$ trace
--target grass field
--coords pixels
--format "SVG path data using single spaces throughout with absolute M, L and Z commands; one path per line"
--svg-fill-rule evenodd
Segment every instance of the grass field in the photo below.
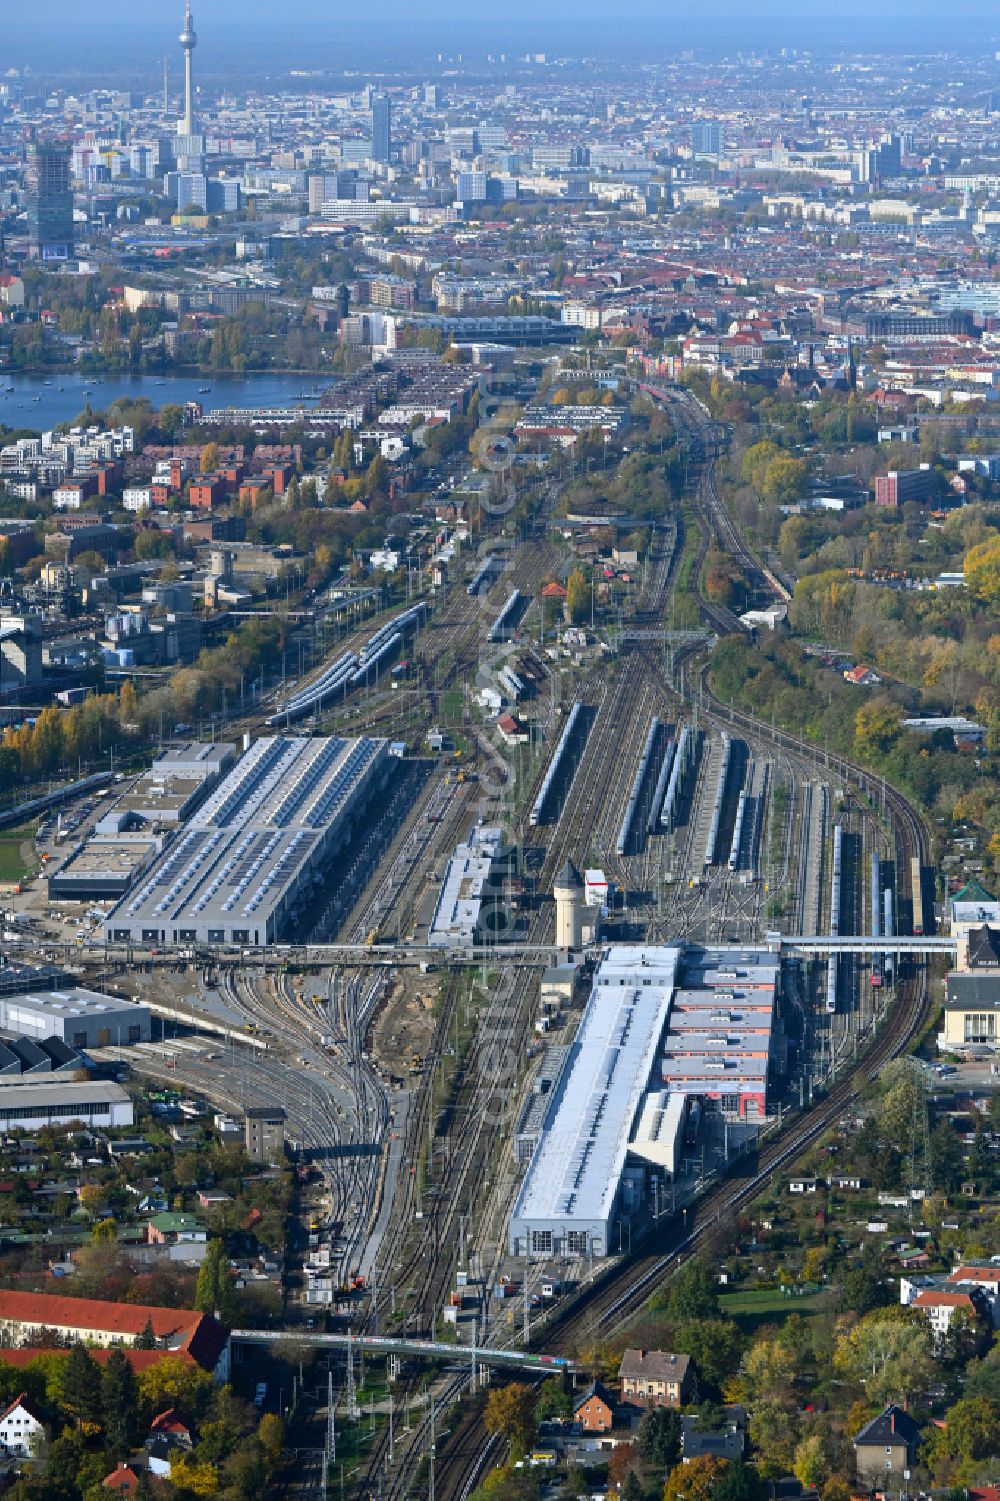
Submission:
M 5 830 L 0 834 L 0 883 L 15 883 L 35 873 L 39 864 L 32 854 L 27 864 L 21 856 L 21 846 L 27 841 L 32 841 L 37 829 L 37 823 L 15 829 Z
M 789 1314 L 796 1313 L 806 1317 L 818 1314 L 826 1308 L 829 1294 L 825 1291 L 798 1297 L 782 1295 L 777 1289 L 758 1292 L 752 1291 L 720 1295 L 719 1302 L 723 1314 L 732 1317 L 747 1334 L 763 1324 L 771 1324 L 783 1321 Z

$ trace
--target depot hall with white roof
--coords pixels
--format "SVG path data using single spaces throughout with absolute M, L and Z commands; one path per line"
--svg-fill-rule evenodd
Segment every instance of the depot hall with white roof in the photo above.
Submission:
M 765 949 L 687 946 L 679 943 L 656 946 L 615 945 L 605 949 L 594 972 L 592 989 L 576 1036 L 549 1091 L 550 1103 L 509 1223 L 509 1252 L 516 1256 L 605 1256 L 617 1247 L 616 1230 L 640 1210 L 651 1171 L 676 1176 L 683 1153 L 683 1133 L 688 1103 L 697 1098 L 704 1110 L 744 1124 L 765 1120 L 769 1081 L 782 1065 L 774 1022 L 780 963 L 778 954 Z

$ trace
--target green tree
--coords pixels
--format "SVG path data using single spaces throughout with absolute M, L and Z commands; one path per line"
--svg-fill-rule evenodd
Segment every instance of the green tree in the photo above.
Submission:
M 932 1378 L 934 1370 L 929 1327 L 920 1316 L 912 1317 L 909 1310 L 893 1308 L 874 1311 L 866 1316 L 851 1330 L 838 1338 L 834 1351 L 834 1369 L 863 1385 L 869 1398 L 880 1403 L 908 1401 L 910 1393 Z
M 202 1312 L 212 1314 L 224 1323 L 231 1324 L 235 1314 L 236 1302 L 232 1276 L 230 1271 L 223 1241 L 219 1238 L 213 1238 L 209 1243 L 205 1257 L 198 1271 L 194 1303 L 195 1308 Z
M 138 1385 L 132 1366 L 124 1353 L 119 1349 L 113 1349 L 101 1374 L 100 1392 L 106 1447 L 111 1458 L 117 1460 L 126 1456 L 138 1438 Z
M 884 1283 L 864 1267 L 848 1269 L 844 1274 L 841 1284 L 841 1300 L 844 1308 L 862 1316 L 889 1303 L 889 1292 Z
M 586 620 L 590 610 L 590 590 L 585 576 L 581 569 L 575 569 L 570 573 L 567 583 L 566 607 L 570 622 L 575 625 L 581 624 Z
M 150 1316 L 147 1321 L 135 1342 L 135 1348 L 141 1350 L 154 1350 L 157 1346 L 157 1341 Z
M 933 1187 L 946 1193 L 957 1191 L 962 1184 L 964 1165 L 964 1152 L 954 1129 L 948 1120 L 942 1120 L 932 1131 L 929 1138 L 931 1179 Z
M 59 1372 L 57 1389 L 59 1405 L 79 1426 L 96 1423 L 101 1419 L 102 1405 L 102 1393 L 101 1370 L 83 1345 L 77 1342 L 72 1346 Z
M 634 1470 L 629 1470 L 621 1493 L 622 1501 L 645 1501 L 645 1493 L 644 1488 Z
M 713 1501 L 763 1501 L 768 1492 L 755 1468 L 740 1459 L 730 1462 L 716 1483 L 713 1492 Z
M 793 1468 L 795 1476 L 806 1490 L 817 1487 L 825 1477 L 827 1469 L 823 1440 L 819 1434 L 813 1434 L 802 1440 L 796 1447 Z
M 500 1435 L 523 1453 L 529 1448 L 535 1433 L 535 1393 L 531 1387 L 521 1383 L 512 1383 L 491 1390 L 487 1399 L 484 1420 L 488 1432 Z
M 966 1397 L 985 1397 L 1000 1406 L 1000 1339 L 995 1339 L 992 1347 L 982 1359 L 970 1362 L 966 1370 L 964 1392 Z
M 656 1465 L 663 1469 L 673 1468 L 680 1460 L 681 1438 L 681 1421 L 679 1413 L 673 1408 L 651 1407 L 645 1412 L 640 1423 L 637 1441 L 638 1452 L 645 1462 Z
M 750 1437 L 757 1453 L 761 1475 L 766 1479 L 772 1480 L 787 1474 L 793 1463 L 797 1434 L 794 1418 L 786 1408 L 777 1402 L 763 1401 L 755 1405 L 750 1415 Z
M 536 1423 L 555 1418 L 568 1419 L 572 1414 L 572 1396 L 561 1376 L 552 1376 L 542 1383 L 535 1410 Z
M 931 1450 L 934 1463 L 946 1458 L 966 1464 L 994 1458 L 1000 1453 L 1000 1402 L 986 1397 L 963 1397 L 947 1411 L 943 1427 L 934 1431 Z
M 900 732 L 902 714 L 898 707 L 889 702 L 877 700 L 859 707 L 856 714 L 854 741 L 856 753 L 860 759 L 876 762 L 886 755 L 894 744 Z
M 739 1329 L 732 1320 L 719 1319 L 693 1319 L 675 1326 L 672 1343 L 676 1350 L 691 1355 L 702 1383 L 718 1389 L 736 1369 L 742 1353 L 743 1344 Z
M 715 1320 L 719 1318 L 720 1311 L 716 1277 L 710 1265 L 702 1258 L 697 1256 L 691 1258 L 675 1275 L 668 1284 L 665 1304 L 667 1315 L 672 1321 Z

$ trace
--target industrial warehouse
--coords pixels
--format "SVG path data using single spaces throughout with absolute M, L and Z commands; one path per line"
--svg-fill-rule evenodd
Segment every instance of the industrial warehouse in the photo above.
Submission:
M 116 902 L 122 898 L 154 861 L 178 826 L 186 821 L 235 760 L 235 747 L 229 744 L 189 743 L 163 751 L 149 770 L 130 783 L 85 838 L 74 842 L 67 855 L 47 874 L 49 900 Z
M 388 743 L 384 740 L 276 736 L 255 741 L 146 873 L 104 920 L 106 941 L 143 943 L 188 942 L 259 946 L 275 941 L 318 885 L 328 882 L 330 859 L 351 840 L 359 816 L 389 776 Z
M 150 1040 L 150 1013 L 146 1006 L 116 997 L 77 987 L 62 988 L 0 995 L 0 1031 L 14 1038 L 24 1038 L 35 1041 L 56 1039 L 67 1047 L 77 1049 L 129 1045 Z
M 740 1123 L 764 1120 L 769 1076 L 777 1066 L 773 1024 L 779 967 L 778 955 L 756 950 L 707 949 L 677 945 L 638 947 L 621 945 L 607 949 L 595 971 L 592 990 L 574 1042 L 551 1089 L 546 1118 L 512 1213 L 508 1245 L 512 1255 L 606 1256 L 613 1248 L 614 1225 L 628 1222 L 642 1207 L 648 1164 L 675 1176 L 682 1157 L 685 1122 L 691 1101 Z
M 515 851 L 504 848 L 501 828 L 479 826 L 472 830 L 467 841 L 458 846 L 448 865 L 428 935 L 429 945 L 460 951 L 488 938 L 503 936 L 508 922 L 503 904 L 503 882 L 516 868 Z

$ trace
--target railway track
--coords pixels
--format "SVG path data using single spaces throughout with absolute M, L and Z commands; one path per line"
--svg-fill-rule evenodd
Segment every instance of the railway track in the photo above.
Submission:
M 924 976 L 918 970 L 903 981 L 890 1023 L 877 1032 L 872 1028 L 861 1060 L 803 1115 L 798 1116 L 758 1151 L 753 1162 L 719 1182 L 679 1219 L 672 1216 L 643 1249 L 615 1264 L 589 1286 L 585 1297 L 553 1314 L 539 1330 L 547 1346 L 573 1355 L 598 1332 L 616 1327 L 639 1310 L 657 1286 L 765 1188 L 770 1180 L 838 1120 L 891 1059 L 905 1052 L 927 1018 L 928 998 Z M 713 534 L 737 560 L 753 585 L 777 598 L 787 598 L 787 591 L 754 556 L 739 535 L 716 491 L 713 460 L 700 463 L 695 504 L 701 534 L 696 561 L 696 581 Z M 701 669 L 702 702 L 715 726 L 740 729 L 750 746 L 759 746 L 773 757 L 776 748 L 799 773 L 815 771 L 815 748 L 719 702 L 708 689 Z M 929 843 L 922 820 L 902 795 L 879 779 L 878 789 L 894 829 L 897 862 L 926 858 Z M 464 1501 L 477 1473 L 478 1458 L 463 1464 L 461 1455 L 481 1456 L 487 1437 L 480 1412 L 471 1412 L 464 1421 L 454 1469 L 442 1478 L 437 1494 L 441 1501 Z M 696 582 L 701 615 L 721 635 L 742 628 L 731 612 L 704 599 Z M 583 834 L 590 809 L 586 806 L 559 825 L 553 844 L 560 850 Z M 701 647 L 682 648 L 674 661 L 674 680 L 665 686 L 684 695 L 688 676 Z M 833 767 L 849 784 L 866 786 L 867 773 L 842 758 L 833 758 Z M 700 443 L 706 422 L 692 418 L 687 403 L 682 403 L 693 442 Z M 666 578 L 672 583 L 682 541 L 679 528 Z M 662 678 L 660 664 L 642 654 L 649 675 Z M 586 765 L 579 767 L 584 804 L 587 797 Z M 553 867 L 560 854 L 549 850 L 544 868 Z M 625 696 L 620 687 L 611 702 L 620 706 Z M 601 760 L 602 736 L 598 736 L 594 757 Z M 786 852 L 786 868 L 791 856 L 790 844 Z M 613 724 L 617 712 L 605 717 Z

